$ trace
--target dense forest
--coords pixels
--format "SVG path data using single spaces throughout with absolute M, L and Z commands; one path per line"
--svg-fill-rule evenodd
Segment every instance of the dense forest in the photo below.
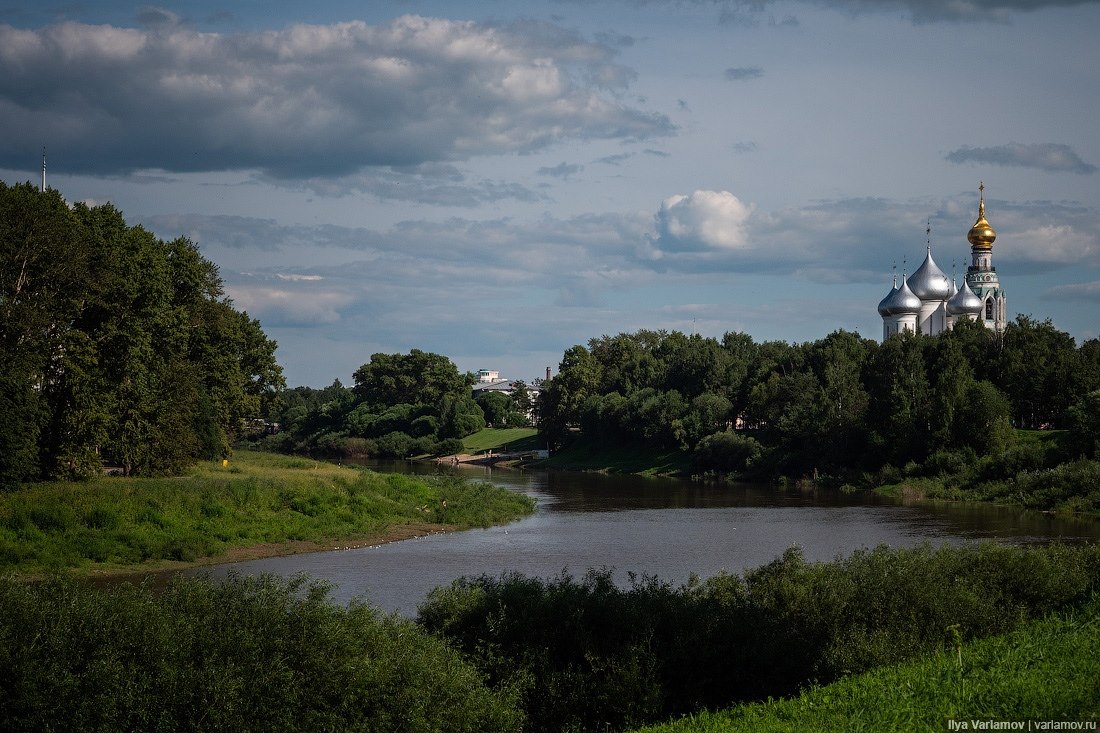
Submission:
M 9 186 L 0 181 L 0 415 L 0 485 L 45 478 L 78 478 L 101 472 L 106 465 L 126 474 L 147 475 L 175 473 L 198 458 L 220 456 L 238 439 L 243 419 L 259 416 L 284 382 L 274 355 L 276 344 L 265 336 L 258 322 L 236 309 L 225 296 L 216 265 L 204 259 L 194 244 L 183 237 L 165 243 L 140 226 L 129 226 L 113 205 L 68 204 L 56 190 L 40 191 L 30 184 Z
M 756 477 L 830 476 L 848 481 L 874 472 L 887 479 L 905 468 L 977 467 L 1000 473 L 1045 468 L 1071 459 L 1096 457 L 1100 435 L 1100 340 L 1092 339 L 1078 347 L 1073 338 L 1048 322 L 1020 316 L 999 335 L 970 320 L 959 323 L 952 332 L 933 337 L 911 334 L 879 342 L 840 330 L 812 343 L 794 344 L 777 341 L 758 343 L 744 333 L 727 333 L 722 339 L 649 331 L 597 338 L 566 350 L 558 374 L 541 392 L 538 407 L 540 433 L 557 448 L 576 442 L 626 446 L 647 451 L 678 449 L 692 454 L 695 471 Z M 1014 427 L 1034 430 L 1065 429 L 1057 441 L 1021 441 Z

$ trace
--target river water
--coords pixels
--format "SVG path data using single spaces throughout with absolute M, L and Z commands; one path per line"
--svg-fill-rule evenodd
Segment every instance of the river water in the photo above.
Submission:
M 302 573 L 334 583 L 333 599 L 344 603 L 356 598 L 411 617 L 430 590 L 462 576 L 515 572 L 547 578 L 566 572 L 578 577 L 590 568 L 609 568 L 624 583 L 631 573 L 682 583 L 693 573 L 705 578 L 722 571 L 735 573 L 767 563 L 797 544 L 809 560 L 827 560 L 881 544 L 900 547 L 991 539 L 1015 543 L 1100 541 L 1100 521 L 1059 518 L 1036 512 L 983 505 L 936 504 L 915 506 L 880 497 L 742 484 L 711 484 L 675 479 L 559 472 L 533 473 L 467 466 L 451 469 L 474 480 L 485 480 L 535 497 L 538 507 L 534 515 L 506 526 L 435 535 L 376 546 L 272 558 L 217 566 L 213 574 L 270 572 L 285 576 Z M 432 474 L 438 469 L 430 464 L 371 462 L 373 470 Z

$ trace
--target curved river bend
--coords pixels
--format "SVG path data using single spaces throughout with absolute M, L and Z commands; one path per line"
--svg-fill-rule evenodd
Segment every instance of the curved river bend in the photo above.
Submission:
M 332 599 L 343 603 L 359 597 L 385 610 L 412 616 L 430 590 L 460 577 L 515 572 L 549 578 L 565 571 L 578 577 L 590 568 L 611 568 L 621 582 L 631 573 L 682 583 L 693 573 L 705 578 L 722 571 L 734 573 L 772 561 L 791 545 L 799 545 L 809 560 L 829 560 L 857 549 L 885 544 L 896 547 L 991 539 L 1016 543 L 1100 541 L 1100 521 L 1070 519 L 1003 507 L 944 504 L 909 506 L 882 497 L 842 495 L 835 492 L 784 490 L 768 486 L 707 484 L 683 480 L 573 473 L 526 473 L 465 466 L 455 470 L 475 480 L 486 480 L 535 497 L 539 505 L 534 515 L 506 526 L 435 535 L 371 547 L 272 558 L 218 566 L 213 574 L 271 572 L 285 576 L 303 573 L 335 583 Z M 375 470 L 433 474 L 435 465 L 370 462 Z

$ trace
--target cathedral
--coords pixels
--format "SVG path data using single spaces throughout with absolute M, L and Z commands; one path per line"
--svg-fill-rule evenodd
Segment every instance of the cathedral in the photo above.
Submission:
M 961 319 L 980 319 L 986 327 L 1001 333 L 1007 325 L 1006 297 L 992 262 L 992 247 L 997 235 L 985 218 L 984 184 L 979 186 L 980 196 L 978 218 L 968 233 L 972 259 L 961 287 L 957 287 L 953 279 L 949 279 L 933 260 L 929 240 L 925 260 L 911 276 L 903 276 L 899 287 L 895 273 L 894 287 L 878 305 L 878 312 L 883 318 L 883 339 L 908 331 L 936 335 L 950 329 Z

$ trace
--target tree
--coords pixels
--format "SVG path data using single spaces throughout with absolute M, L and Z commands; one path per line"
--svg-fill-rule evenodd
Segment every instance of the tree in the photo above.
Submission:
M 498 391 L 483 391 L 476 399 L 477 404 L 483 410 L 485 420 L 490 426 L 503 427 L 507 424 L 509 414 L 512 410 L 512 400 L 509 395 Z
M 1100 458 L 1100 388 L 1082 396 L 1068 411 L 1068 427 L 1070 431 L 1068 443 L 1072 450 L 1085 457 Z
M 602 372 L 600 364 L 586 348 L 577 344 L 566 351 L 559 366 L 559 372 L 548 384 L 544 383 L 539 396 L 539 428 L 541 437 L 552 445 L 559 446 L 567 440 L 572 427 L 579 425 L 583 406 L 590 396 L 600 394 Z
M 274 358 L 275 344 L 266 338 L 257 322 L 234 310 L 223 295 L 216 267 L 204 259 L 187 239 L 164 243 L 142 227 L 130 227 L 114 206 L 67 205 L 55 191 L 39 192 L 28 184 L 10 188 L 0 183 L 0 362 L 0 406 L 17 424 L 0 430 L 0 451 L 19 465 L 0 462 L 0 481 L 45 477 L 79 478 L 99 471 L 104 462 L 121 466 L 125 473 L 152 474 L 177 472 L 197 457 L 227 450 L 244 417 L 256 415 L 282 385 L 281 370 Z
M 988 381 L 982 380 L 972 384 L 967 391 L 959 412 L 967 428 L 963 445 L 971 446 L 979 455 L 1001 455 L 1014 439 L 1010 418 L 1010 404 L 1004 394 Z
M 1018 426 L 1030 428 L 1059 425 L 1066 410 L 1076 399 L 1076 368 L 1079 357 L 1073 337 L 1056 329 L 1048 318 L 1040 323 L 1021 313 L 1005 330 L 1002 349 L 998 361 L 998 384 L 1007 396 L 1012 406 L 1012 413 Z
M 353 374 L 355 382 L 354 391 L 358 402 L 376 406 L 387 407 L 399 404 L 414 404 L 441 405 L 444 397 L 467 393 L 470 385 L 466 376 L 461 374 L 449 358 L 438 354 L 413 349 L 407 354 L 373 354 L 369 363 L 363 365 Z

